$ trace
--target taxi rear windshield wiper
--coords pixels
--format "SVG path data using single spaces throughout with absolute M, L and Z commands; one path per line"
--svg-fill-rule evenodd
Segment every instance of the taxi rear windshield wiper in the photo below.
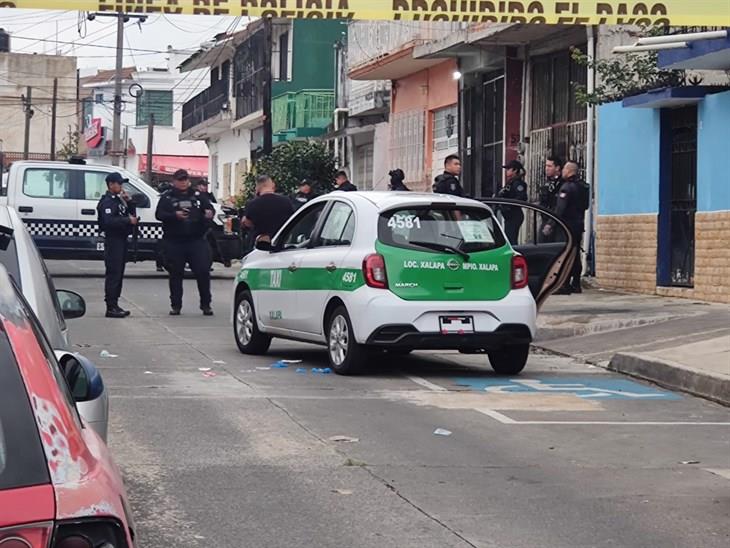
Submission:
M 416 246 L 423 247 L 440 251 L 447 251 L 460 256 L 468 262 L 470 258 L 469 254 L 455 247 L 444 244 L 433 242 L 429 242 L 411 241 L 410 244 Z

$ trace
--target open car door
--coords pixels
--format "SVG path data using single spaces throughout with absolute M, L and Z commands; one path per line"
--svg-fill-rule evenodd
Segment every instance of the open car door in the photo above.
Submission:
M 525 257 L 528 265 L 528 283 L 539 310 L 549 296 L 562 287 L 569 278 L 572 266 L 575 260 L 579 260 L 573 242 L 573 238 L 566 224 L 551 212 L 543 207 L 515 200 L 499 198 L 488 198 L 478 200 L 492 208 L 498 220 L 507 233 L 513 248 Z

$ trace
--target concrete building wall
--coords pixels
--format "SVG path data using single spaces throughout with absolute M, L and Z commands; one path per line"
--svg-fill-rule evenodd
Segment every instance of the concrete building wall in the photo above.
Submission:
M 60 148 L 67 136 L 69 126 L 75 131 L 78 124 L 76 96 L 77 92 L 77 59 L 73 57 L 16 53 L 0 53 L 0 96 L 4 97 L 0 104 L 0 118 L 3 128 L 0 132 L 0 149 L 6 152 L 22 152 L 24 148 L 24 130 L 25 116 L 21 96 L 26 95 L 28 86 L 32 87 L 32 108 L 34 112 L 30 126 L 30 143 L 29 152 L 50 154 L 53 86 L 54 78 L 58 78 L 57 109 L 56 151 Z
M 251 146 L 251 133 L 249 129 L 241 128 L 226 132 L 220 136 L 218 140 L 208 140 L 209 156 L 209 179 L 213 186 L 213 191 L 219 197 L 224 198 L 233 197 L 240 193 L 243 176 L 250 168 Z
M 698 133 L 698 211 L 730 211 L 730 91 L 719 94 L 709 95 L 700 103 L 699 110 Z M 730 238 L 725 241 L 730 242 Z

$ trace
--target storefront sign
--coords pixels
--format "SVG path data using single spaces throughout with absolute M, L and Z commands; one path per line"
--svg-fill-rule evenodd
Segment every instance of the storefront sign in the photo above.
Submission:
M 86 144 L 89 149 L 93 149 L 99 146 L 103 140 L 102 118 L 92 118 L 84 132 L 84 136 Z
M 298 18 L 350 19 L 363 20 L 404 20 L 503 23 L 602 24 L 697 26 L 730 26 L 730 11 L 727 0 L 650 0 L 646 1 L 586 0 L 559 1 L 535 0 L 269 0 L 69 0 L 63 3 L 52 0 L 0 0 L 0 7 L 92 11 L 121 11 L 143 13 L 187 14 Z

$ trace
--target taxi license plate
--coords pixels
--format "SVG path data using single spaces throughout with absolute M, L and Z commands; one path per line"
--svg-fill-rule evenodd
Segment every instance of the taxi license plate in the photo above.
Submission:
M 474 322 L 472 316 L 440 316 L 439 318 L 440 330 L 442 334 L 457 334 L 474 333 Z

